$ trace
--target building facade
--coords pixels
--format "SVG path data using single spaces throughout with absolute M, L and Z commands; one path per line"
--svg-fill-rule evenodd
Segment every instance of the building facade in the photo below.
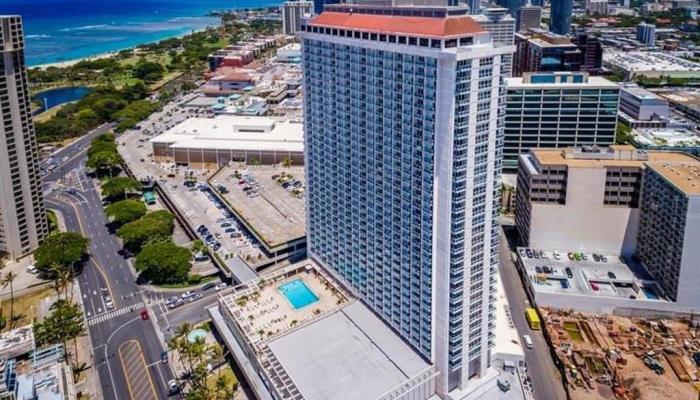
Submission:
M 599 38 L 596 36 L 581 32 L 576 34 L 574 37 L 573 43 L 577 45 L 581 53 L 581 64 L 580 69 L 594 75 L 602 74 L 602 63 L 603 49 Z
M 572 16 L 573 0 L 551 0 L 550 31 L 556 34 L 565 35 L 571 33 L 571 20 Z
M 517 28 L 518 31 L 527 31 L 531 29 L 539 29 L 541 24 L 542 16 L 542 7 L 538 6 L 534 6 L 528 5 L 520 8 L 519 24 Z
M 514 58 L 513 65 L 513 76 L 522 76 L 523 73 L 530 72 L 546 72 L 579 71 L 581 67 L 583 57 L 581 51 L 577 45 L 571 42 L 570 37 L 554 34 L 541 30 L 532 30 L 529 32 L 519 32 L 514 35 L 514 41 L 517 48 Z
M 527 246 L 540 249 L 565 249 L 631 256 L 635 253 L 639 221 L 639 199 L 644 163 L 652 159 L 663 158 L 666 154 L 661 152 L 651 154 L 635 149 L 631 146 L 612 146 L 605 148 L 534 149 L 519 158 L 515 222 L 522 243 Z M 677 153 L 671 153 L 669 159 L 680 157 Z
M 657 120 L 663 117 L 665 118 L 669 116 L 669 104 L 667 100 L 634 84 L 625 84 L 621 87 L 620 96 L 620 112 L 626 114 L 636 120 L 644 121 Z
M 686 163 L 669 163 L 653 165 L 645 170 L 641 201 L 641 213 L 638 240 L 638 258 L 665 291 L 665 295 L 679 304 L 696 308 L 700 305 L 700 275 L 697 270 L 700 251 L 698 240 L 700 233 L 700 161 L 694 160 Z
M 353 13 L 325 12 L 302 26 L 307 190 L 307 237 L 310 257 L 333 273 L 439 371 L 437 391 L 441 397 L 464 398 L 477 391 L 490 374 L 489 354 L 493 341 L 498 229 L 495 220 L 498 211 L 502 129 L 501 124 L 503 59 L 513 51 L 512 46 L 494 47 L 487 32 L 467 15 L 420 16 L 420 9 L 408 10 L 413 16 L 400 16 L 405 10 L 388 9 L 384 15 L 362 14 L 355 9 Z
M 640 23 L 637 27 L 637 40 L 641 42 L 648 47 L 653 47 L 655 43 L 655 34 L 656 29 L 655 25 L 646 23 Z
M 24 42 L 21 16 L 2 16 L 0 22 L 0 104 L 3 120 L 0 130 L 0 253 L 6 252 L 12 260 L 26 255 L 37 247 L 48 234 L 49 229 L 42 192 L 37 144 L 33 125 L 24 56 Z
M 599 77 L 589 77 L 585 72 L 577 73 L 539 73 L 527 74 L 522 78 L 506 78 L 507 93 L 504 150 L 504 169 L 513 171 L 517 168 L 519 155 L 528 153 L 531 148 L 555 148 L 591 145 L 607 146 L 614 143 L 619 99 L 619 85 Z
M 283 4 L 282 11 L 283 33 L 289 35 L 294 35 L 299 30 L 301 23 L 301 18 L 305 15 L 312 15 L 314 4 L 310 1 L 298 0 L 293 1 L 288 1 Z

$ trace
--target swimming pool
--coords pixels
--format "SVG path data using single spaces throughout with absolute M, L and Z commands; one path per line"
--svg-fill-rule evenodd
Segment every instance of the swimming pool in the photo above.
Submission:
M 280 292 L 285 296 L 295 310 L 298 310 L 318 301 L 318 298 L 301 279 L 296 279 L 284 284 L 279 287 Z

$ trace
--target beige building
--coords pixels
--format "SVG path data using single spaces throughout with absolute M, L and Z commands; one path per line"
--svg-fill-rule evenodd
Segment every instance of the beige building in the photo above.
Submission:
M 196 168 L 223 165 L 232 162 L 245 162 L 251 164 L 278 164 L 288 158 L 295 165 L 304 165 L 304 156 L 303 123 L 287 120 L 277 120 L 266 117 L 248 117 L 223 115 L 212 118 L 190 118 L 173 127 L 164 133 L 150 140 L 156 162 L 171 162 Z
M 639 150 L 627 145 L 614 145 L 607 148 L 534 149 L 519 158 L 515 223 L 523 243 L 532 248 L 551 249 L 583 250 L 608 254 L 632 255 L 636 251 L 640 217 L 640 196 L 644 171 L 649 165 L 697 162 L 692 156 L 676 152 L 660 152 Z
M 24 45 L 21 16 L 0 16 L 0 110 L 2 114 L 2 123 L 0 123 L 0 253 L 7 253 L 10 259 L 16 259 L 32 252 L 48 234 L 48 225 L 42 192 L 37 144 L 31 114 L 31 110 L 24 59 Z

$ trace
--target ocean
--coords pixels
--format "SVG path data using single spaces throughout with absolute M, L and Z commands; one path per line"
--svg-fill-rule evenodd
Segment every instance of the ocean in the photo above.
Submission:
M 0 14 L 18 14 L 23 17 L 25 36 L 25 55 L 28 66 L 73 60 L 119 50 L 142 44 L 189 33 L 193 31 L 218 24 L 218 18 L 206 17 L 207 12 L 214 10 L 250 8 L 280 5 L 282 0 L 78 0 L 0 0 Z

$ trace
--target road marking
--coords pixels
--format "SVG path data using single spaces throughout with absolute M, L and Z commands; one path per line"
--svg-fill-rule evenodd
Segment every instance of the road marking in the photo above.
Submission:
M 139 342 L 135 340 L 130 340 L 119 345 L 119 357 L 124 371 L 131 400 L 158 400 L 154 386 Z
M 91 256 L 90 258 L 93 262 L 96 267 L 97 267 L 98 271 L 102 276 L 107 286 L 108 291 L 110 296 L 110 298 L 114 299 L 113 293 L 111 287 L 110 282 L 106 274 L 100 265 L 96 258 Z M 80 216 L 81 215 L 78 211 L 77 207 L 72 203 L 69 205 L 74 209 L 82 235 L 85 236 L 85 230 L 82 223 Z M 117 305 L 116 300 L 113 300 L 115 305 Z
M 125 307 L 92 317 L 93 318 L 88 318 L 88 325 L 93 326 L 105 321 L 109 320 L 127 313 L 132 312 L 145 307 L 144 302 L 140 302 L 131 306 Z

